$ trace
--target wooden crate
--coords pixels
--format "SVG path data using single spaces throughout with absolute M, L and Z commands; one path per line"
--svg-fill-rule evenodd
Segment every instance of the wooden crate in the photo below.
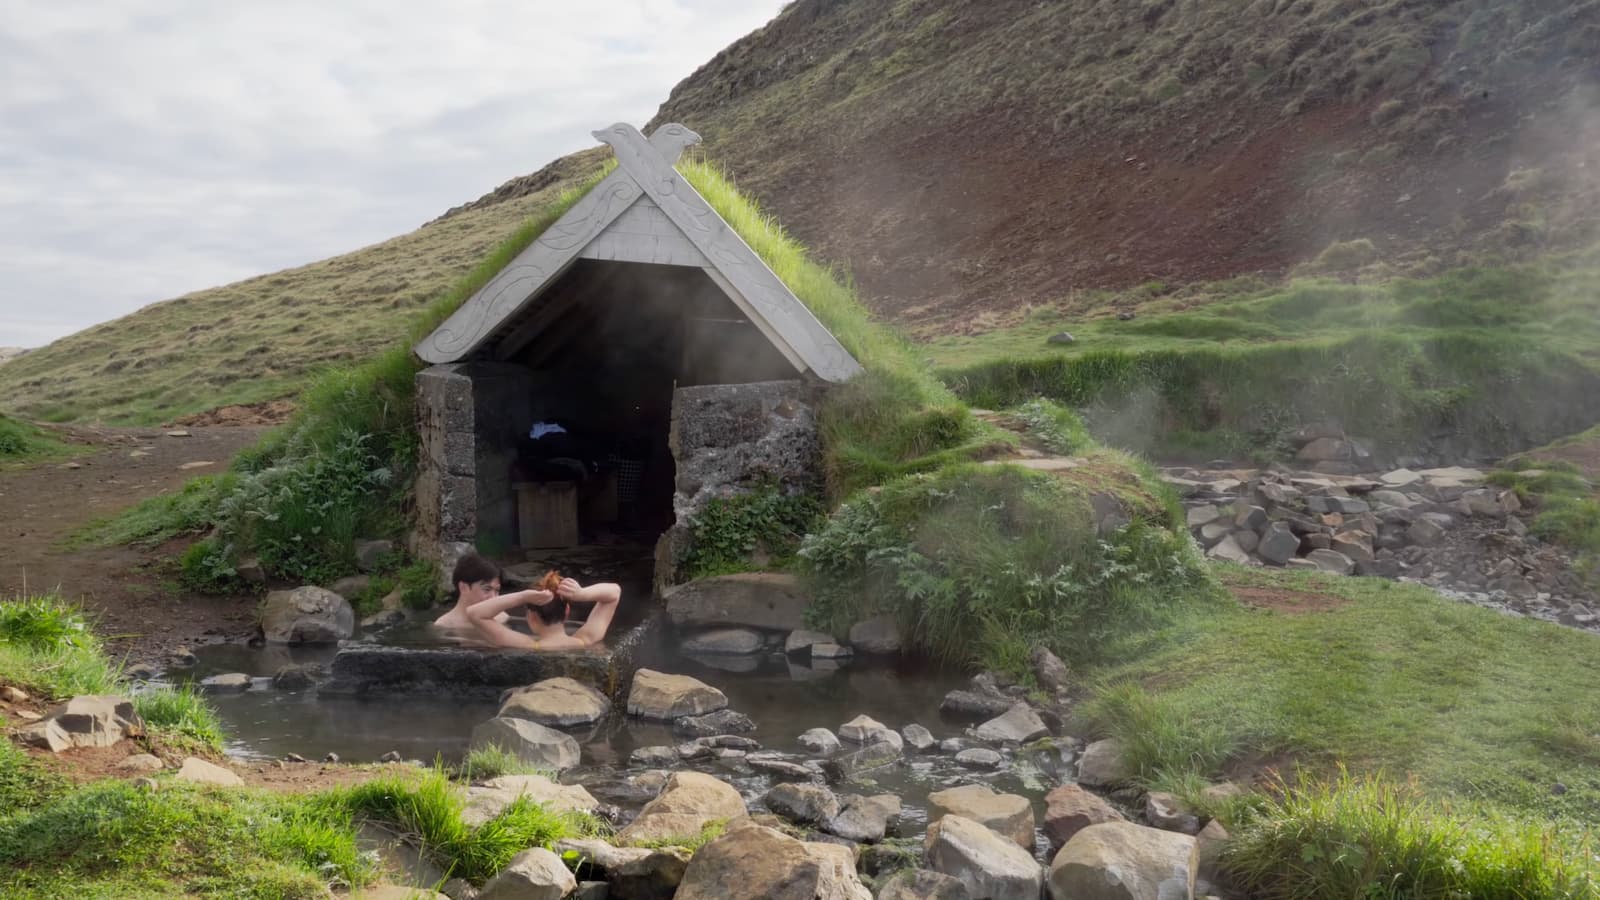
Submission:
M 520 546 L 527 549 L 577 546 L 579 541 L 577 484 L 570 482 L 552 482 L 534 483 L 520 482 L 513 485 L 517 498 L 518 529 Z

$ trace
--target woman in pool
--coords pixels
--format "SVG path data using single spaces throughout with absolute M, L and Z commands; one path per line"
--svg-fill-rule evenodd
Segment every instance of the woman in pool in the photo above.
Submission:
M 620 587 L 613 583 L 596 583 L 585 587 L 572 578 L 562 578 L 554 572 L 547 574 L 536 588 L 490 597 L 465 608 L 466 617 L 491 644 L 502 647 L 543 650 L 566 650 L 586 648 L 600 643 L 604 638 L 620 601 Z M 594 607 L 584 624 L 574 634 L 568 635 L 564 626 L 569 603 L 594 603 Z M 530 606 L 525 616 L 532 637 L 513 630 L 502 622 L 510 609 L 522 605 Z

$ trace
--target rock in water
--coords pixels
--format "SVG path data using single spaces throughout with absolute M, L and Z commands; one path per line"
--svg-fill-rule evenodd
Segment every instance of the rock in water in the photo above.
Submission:
M 541 847 L 524 851 L 513 858 L 508 865 L 486 884 L 478 895 L 478 900 L 561 900 L 577 890 L 577 882 L 560 858 L 551 851 Z
M 692 859 L 675 896 L 677 900 L 873 900 L 870 893 L 856 876 L 853 852 L 844 847 L 796 840 L 775 830 L 751 823 L 741 823 L 699 850 Z
M 573 737 L 526 719 L 497 717 L 478 725 L 472 732 L 470 747 L 476 749 L 493 745 L 530 764 L 558 771 L 578 764 L 581 750 Z
M 971 784 L 929 794 L 927 816 L 930 823 L 937 821 L 947 815 L 955 815 L 975 821 L 1012 840 L 1020 847 L 1031 852 L 1034 846 L 1035 820 L 1031 805 L 1026 798 L 1012 794 L 998 794 L 986 785 Z
M 720 628 L 702 632 L 682 641 L 681 650 L 688 654 L 719 655 L 744 655 L 756 653 L 762 649 L 764 642 L 760 634 L 752 630 L 744 628 Z
M 1052 896 L 1101 900 L 1155 900 L 1166 897 L 1193 897 L 1198 859 L 1196 842 L 1194 837 L 1123 822 L 1112 822 L 1089 826 L 1072 837 L 1054 858 L 1050 866 L 1049 883 Z
M 293 590 L 270 592 L 264 602 L 261 615 L 263 634 L 268 642 L 292 644 L 332 644 L 353 635 L 355 621 L 354 612 L 347 600 L 335 593 L 316 586 L 304 586 Z
M 1038 715 L 1025 704 L 1019 703 L 1012 707 L 1004 714 L 984 723 L 974 730 L 973 736 L 982 741 L 997 743 L 1025 743 L 1048 734 L 1048 730 Z
M 823 823 L 822 827 L 825 832 L 859 843 L 874 843 L 882 840 L 899 819 L 903 806 L 897 796 L 885 794 L 868 797 L 852 797 L 838 815 Z
M 921 754 L 934 750 L 937 746 L 937 742 L 926 728 L 918 724 L 912 723 L 902 728 L 901 735 L 905 743 Z
M 1113 738 L 1094 742 L 1088 745 L 1080 758 L 1078 780 L 1082 784 L 1099 787 L 1119 784 L 1129 779 L 1132 774 L 1127 765 L 1120 743 Z
M 801 734 L 797 740 L 800 744 L 813 753 L 821 755 L 830 755 L 841 748 L 840 741 L 832 732 L 825 728 L 813 728 Z
M 902 642 L 897 623 L 892 616 L 878 616 L 855 624 L 849 631 L 848 639 L 851 646 L 862 652 L 872 654 L 894 654 L 900 651 Z
M 1043 872 L 1029 852 L 1023 850 L 1010 840 L 969 819 L 948 814 L 928 828 L 924 843 L 928 868 L 956 878 L 966 886 L 971 896 L 1001 900 L 1039 900 L 1043 881 Z M 1056 894 L 1060 897 L 1077 897 L 1073 894 Z
M 1122 814 L 1100 797 L 1075 784 L 1066 784 L 1052 790 L 1045 797 L 1046 807 L 1044 829 L 1053 849 L 1059 849 L 1076 833 L 1094 824 L 1125 821 Z
M 755 731 L 757 726 L 748 716 L 729 709 L 724 709 L 704 715 L 680 717 L 673 722 L 673 730 L 675 734 L 687 737 L 704 737 L 745 733 Z
M 766 806 L 775 813 L 797 823 L 818 825 L 827 822 L 840 814 L 841 806 L 836 796 L 826 787 L 808 784 L 785 783 L 776 785 L 767 793 L 763 800 Z
M 638 669 L 634 676 L 627 703 L 628 714 L 650 719 L 669 720 L 711 712 L 725 708 L 728 704 L 727 698 L 720 691 L 689 676 L 667 674 L 648 669 Z
M 616 836 L 619 844 L 694 838 L 708 824 L 715 821 L 727 821 L 746 816 L 744 801 L 735 789 L 712 776 L 690 771 L 677 771 L 669 777 L 660 794 L 642 809 L 638 817 Z
M 602 719 L 610 711 L 610 702 L 606 695 L 592 687 L 567 677 L 559 677 L 540 681 L 534 684 L 507 692 L 497 715 L 504 717 L 526 719 L 546 726 L 565 727 L 587 725 Z

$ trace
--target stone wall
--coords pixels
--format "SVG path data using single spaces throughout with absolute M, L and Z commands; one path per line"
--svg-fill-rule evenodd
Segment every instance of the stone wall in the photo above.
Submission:
M 768 480 L 789 491 L 816 491 L 822 488 L 821 447 L 815 410 L 820 389 L 797 380 L 681 388 L 674 393 L 669 443 L 677 468 L 673 505 L 676 523 L 658 543 L 656 577 L 658 588 L 676 582 L 677 570 L 690 548 L 691 537 L 686 523 L 713 498 L 734 496 Z
M 417 518 L 412 551 L 422 557 L 451 556 L 451 546 L 481 541 L 512 543 L 516 504 L 510 484 L 510 468 L 520 436 L 526 434 L 531 423 L 533 376 L 527 368 L 511 364 L 475 362 L 432 366 L 416 375 L 416 409 L 420 448 L 416 484 Z

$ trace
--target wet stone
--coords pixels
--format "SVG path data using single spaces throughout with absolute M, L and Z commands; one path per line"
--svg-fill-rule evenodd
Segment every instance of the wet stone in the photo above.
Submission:
M 901 752 L 889 743 L 876 743 L 851 752 L 842 753 L 830 758 L 823 763 L 824 769 L 830 777 L 836 780 L 848 780 L 860 773 L 895 763 L 901 759 Z
M 1012 698 L 995 694 L 981 693 L 965 690 L 955 690 L 947 694 L 941 704 L 941 711 L 954 716 L 979 720 L 986 720 L 1004 714 L 1016 702 Z
M 650 746 L 635 749 L 629 757 L 629 765 L 648 767 L 668 767 L 677 763 L 680 757 L 679 753 L 675 748 L 663 746 Z
M 901 734 L 906 744 L 919 753 L 926 753 L 936 748 L 938 743 L 927 729 L 919 724 L 912 723 L 902 729 Z
M 699 737 L 750 732 L 756 730 L 756 724 L 747 716 L 732 710 L 722 709 L 705 715 L 684 717 L 674 720 L 673 729 L 675 734 L 688 737 Z
M 821 755 L 829 755 L 838 751 L 841 747 L 840 741 L 832 732 L 825 728 L 813 728 L 799 735 L 798 742 L 809 751 Z
M 972 748 L 956 753 L 955 760 L 958 764 L 969 768 L 982 769 L 991 769 L 998 768 L 1003 764 L 1004 760 L 1001 754 L 993 750 L 985 748 Z

